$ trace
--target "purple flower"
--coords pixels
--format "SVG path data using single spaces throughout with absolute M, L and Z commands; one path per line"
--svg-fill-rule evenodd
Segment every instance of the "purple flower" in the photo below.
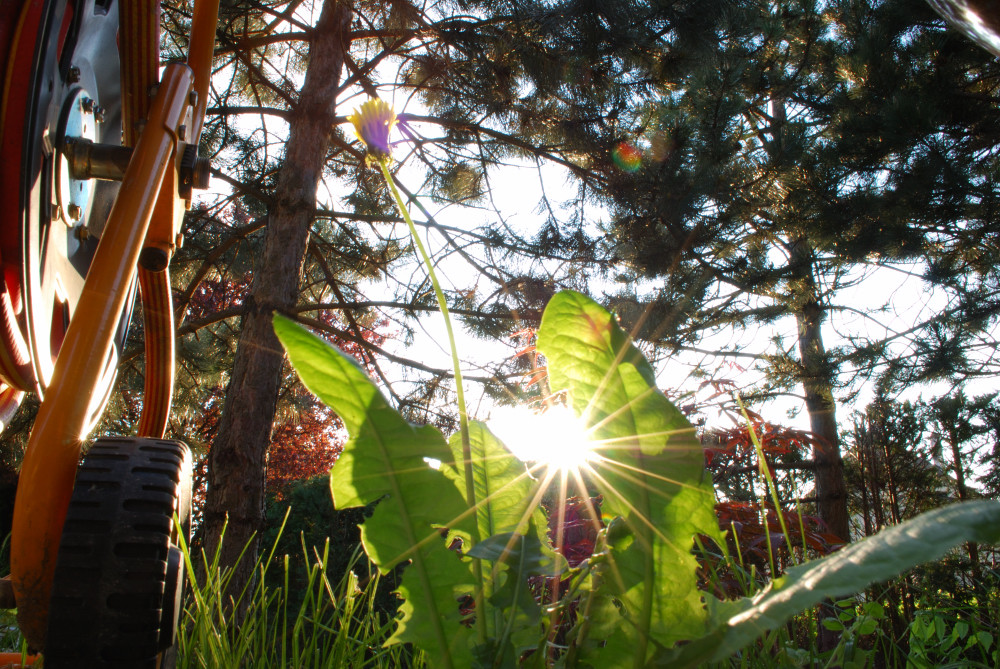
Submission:
M 389 139 L 389 134 L 397 122 L 397 116 L 389 104 L 377 97 L 364 103 L 348 119 L 354 126 L 357 136 L 364 144 L 368 152 L 378 159 L 389 157 L 391 150 Z

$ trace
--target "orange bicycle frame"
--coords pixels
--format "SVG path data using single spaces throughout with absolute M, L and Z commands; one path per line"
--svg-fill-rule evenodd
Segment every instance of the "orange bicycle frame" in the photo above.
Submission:
M 169 64 L 164 70 L 91 265 L 78 305 L 55 363 L 51 384 L 42 402 L 23 458 L 14 511 L 11 545 L 11 577 L 21 630 L 31 649 L 44 649 L 51 589 L 61 535 L 83 445 L 90 402 L 112 348 L 114 336 L 143 248 L 156 248 L 168 255 L 172 252 L 188 202 L 179 193 L 181 158 L 186 139 L 196 145 L 200 136 L 209 87 L 219 0 L 196 2 L 188 64 Z M 142 270 L 143 303 L 152 305 L 158 327 L 150 328 L 147 314 L 147 380 L 140 436 L 163 436 L 169 411 L 173 379 L 173 325 L 169 300 L 169 281 L 164 267 L 160 272 Z M 141 82 L 122 95 L 143 96 L 149 94 Z M 158 6 L 147 3 L 145 10 L 158 12 Z M 119 31 L 130 30 L 125 21 Z

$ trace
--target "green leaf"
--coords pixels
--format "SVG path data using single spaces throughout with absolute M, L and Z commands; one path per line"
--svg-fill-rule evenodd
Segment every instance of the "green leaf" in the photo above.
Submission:
M 863 612 L 875 620 L 882 620 L 885 616 L 885 610 L 882 604 L 876 601 L 871 601 L 863 604 Z
M 553 297 L 543 315 L 537 345 L 547 359 L 552 391 L 568 390 L 570 405 L 591 429 L 601 459 L 593 464 L 591 476 L 604 498 L 603 511 L 624 518 L 628 537 L 610 544 L 609 561 L 601 569 L 595 619 L 607 615 L 611 624 L 601 629 L 609 633 L 598 664 L 607 667 L 643 665 L 652 651 L 650 636 L 665 645 L 703 635 L 707 616 L 696 581 L 696 562 L 691 553 L 694 534 L 718 535 L 712 486 L 704 471 L 704 455 L 692 426 L 657 388 L 653 369 L 608 312 L 589 297 L 567 290 Z
M 518 669 L 517 660 L 517 654 L 512 644 L 500 644 L 494 639 L 489 639 L 486 644 L 476 646 L 473 650 L 473 662 L 470 669 Z
M 472 664 L 468 629 L 462 625 L 457 597 L 475 588 L 468 564 L 447 547 L 439 528 L 461 529 L 468 538 L 472 520 L 462 495 L 445 474 L 428 466 L 425 457 L 447 462 L 452 457 L 442 434 L 433 427 L 414 427 L 393 409 L 355 361 L 292 321 L 276 314 L 273 326 L 305 386 L 340 416 L 351 437 L 331 474 L 331 487 L 336 507 L 345 508 L 381 500 L 371 517 L 361 525 L 362 542 L 368 555 L 384 572 L 409 559 L 399 591 L 404 600 L 398 625 L 390 643 L 412 642 L 429 654 L 433 666 L 466 667 Z
M 878 621 L 871 618 L 866 618 L 862 620 L 857 629 L 857 633 L 860 635 L 868 635 L 874 633 L 878 627 Z
M 862 590 L 871 583 L 887 580 L 919 564 L 938 559 L 954 547 L 966 542 L 1000 543 L 1000 501 L 976 501 L 956 504 L 934 510 L 846 547 L 827 557 L 790 568 L 785 576 L 775 581 L 756 597 L 735 602 L 714 602 L 719 614 L 714 630 L 678 649 L 660 651 L 649 666 L 670 667 L 695 667 L 707 661 L 722 661 L 769 630 L 776 628 L 798 613 L 827 599 Z M 914 632 L 918 629 L 919 617 L 914 623 Z
M 559 574 L 564 566 L 564 561 L 557 555 L 546 554 L 541 544 L 533 532 L 527 536 L 511 532 L 489 537 L 467 551 L 467 556 L 496 563 L 500 562 L 507 563 L 525 576 L 553 576 Z
M 827 618 L 822 621 L 823 626 L 827 629 L 833 631 L 842 631 L 845 629 L 844 624 L 840 621 L 836 619 L 831 618 Z
M 496 587 L 490 598 L 490 603 L 503 612 L 513 634 L 531 627 L 537 640 L 538 624 L 541 617 L 541 607 L 534 597 L 529 584 L 529 578 L 533 576 L 548 576 L 559 572 L 560 564 L 550 556 L 542 553 L 542 546 L 535 536 L 508 533 L 488 538 L 469 551 L 470 557 L 492 562 L 498 567 L 503 566 L 497 573 Z
M 471 557 L 494 563 L 491 581 L 493 589 L 489 599 L 495 618 L 491 632 L 491 642 L 498 653 L 502 653 L 505 660 L 509 657 L 519 657 L 524 650 L 538 646 L 542 608 L 532 592 L 530 578 L 534 576 L 550 576 L 560 573 L 564 567 L 564 560 L 538 539 L 538 533 L 530 523 L 525 535 L 511 532 L 489 537 L 470 549 L 467 554 Z
M 541 500 L 537 481 L 530 476 L 524 464 L 509 452 L 483 422 L 471 421 L 469 425 L 470 449 L 474 475 L 474 486 L 476 502 L 476 520 L 480 537 L 489 537 L 507 532 L 524 533 L 531 521 L 543 532 L 539 539 L 544 542 L 545 517 L 539 504 Z M 462 450 L 461 435 L 457 432 L 448 440 L 454 466 L 446 465 L 441 468 L 454 479 L 458 490 L 465 491 L 465 469 L 462 465 Z

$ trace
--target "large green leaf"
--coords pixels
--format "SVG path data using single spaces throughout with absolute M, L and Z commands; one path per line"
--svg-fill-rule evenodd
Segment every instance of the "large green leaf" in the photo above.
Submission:
M 473 517 L 453 481 L 427 464 L 425 457 L 448 462 L 452 455 L 441 433 L 433 427 L 414 427 L 389 405 L 385 398 L 352 359 L 288 319 L 275 314 L 274 327 L 304 385 L 339 415 L 351 437 L 331 474 L 331 487 L 337 507 L 359 506 L 381 499 L 372 516 L 361 527 L 363 545 L 369 557 L 384 571 L 410 559 L 400 589 L 402 615 L 392 642 L 410 642 L 427 651 L 435 667 L 466 667 L 470 665 L 469 629 L 462 625 L 457 597 L 473 591 L 474 583 L 468 563 L 461 561 L 457 553 L 448 549 L 439 528 L 463 529 L 467 540 Z
M 543 315 L 537 346 L 546 357 L 552 390 L 567 390 L 571 406 L 593 430 L 601 460 L 592 464 L 592 477 L 604 498 L 603 511 L 624 518 L 626 535 L 609 544 L 608 561 L 602 566 L 593 619 L 602 626 L 591 633 L 607 634 L 607 643 L 600 651 L 599 667 L 642 666 L 654 651 L 650 637 L 665 645 L 703 635 L 707 616 L 696 581 L 696 562 L 691 553 L 694 534 L 717 535 L 713 488 L 705 475 L 703 453 L 692 426 L 657 388 L 653 369 L 608 312 L 587 296 L 567 290 L 553 297 Z
M 484 423 L 473 421 L 469 425 L 470 448 L 476 503 L 476 519 L 480 538 L 485 538 L 507 532 L 518 532 L 523 533 L 533 519 L 537 527 L 544 528 L 546 524 L 545 517 L 539 504 L 541 500 L 537 481 L 530 476 L 524 463 L 518 460 L 497 438 Z M 462 465 L 463 452 L 460 433 L 455 432 L 448 441 L 455 467 L 443 466 L 449 475 L 455 478 L 457 490 L 465 490 L 465 469 Z
M 846 547 L 830 556 L 790 568 L 785 576 L 776 580 L 757 596 L 733 602 L 713 602 L 714 629 L 708 634 L 680 648 L 660 651 L 650 665 L 669 668 L 694 667 L 708 661 L 722 661 L 766 632 L 783 624 L 794 615 L 829 598 L 838 598 L 861 590 L 872 583 L 887 580 L 919 564 L 937 559 L 962 542 L 1000 543 L 1000 501 L 976 501 L 951 505 L 931 511 Z

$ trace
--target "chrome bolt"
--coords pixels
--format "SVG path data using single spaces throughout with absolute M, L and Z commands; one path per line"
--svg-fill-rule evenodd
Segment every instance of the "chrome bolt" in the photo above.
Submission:
M 182 141 L 186 141 L 187 130 L 186 125 L 181 124 L 178 128 L 177 135 L 178 133 L 178 138 Z
M 70 83 L 76 83 L 80 81 L 81 77 L 81 72 L 78 66 L 71 66 L 68 71 L 67 76 L 67 81 Z
M 89 98 L 82 98 L 81 103 L 82 109 L 86 112 L 94 112 L 96 105 L 93 99 Z
M 51 156 L 55 149 L 50 131 L 48 126 L 46 126 L 43 131 L 42 138 L 42 145 L 44 156 Z
M 196 108 L 198 100 L 198 94 L 196 90 L 192 90 L 189 95 L 189 105 Z
M 89 230 L 86 225 L 80 225 L 74 228 L 74 233 L 77 239 L 82 241 L 86 241 L 89 237 Z
M 105 115 L 106 110 L 102 107 L 95 105 L 93 112 L 95 117 L 96 121 L 100 122 L 104 122 L 106 113 Z
M 72 221 L 79 221 L 82 217 L 82 211 L 79 205 L 73 203 L 69 204 L 67 210 L 69 216 Z

